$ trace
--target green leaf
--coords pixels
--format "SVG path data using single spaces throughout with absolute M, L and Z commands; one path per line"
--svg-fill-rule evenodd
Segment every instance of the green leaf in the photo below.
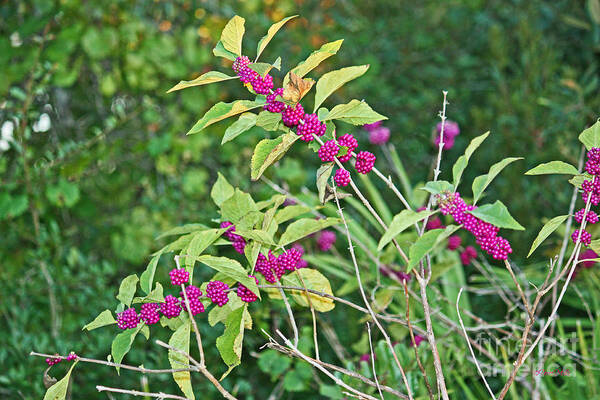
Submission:
M 225 329 L 223 335 L 222 335 L 216 339 L 216 346 L 224 362 L 229 368 L 221 378 L 222 379 L 229 374 L 231 370 L 241 363 L 242 348 L 244 333 L 244 312 L 247 308 L 247 304 L 244 304 L 243 306 L 233 311 L 229 314 L 225 323 Z
M 425 190 L 433 195 L 437 195 L 446 192 L 454 192 L 454 186 L 447 181 L 439 180 L 437 181 L 433 181 L 427 182 L 425 186 L 420 190 Z
M 438 239 L 443 232 L 444 234 L 445 229 L 433 229 L 423 234 L 423 236 L 419 237 L 415 243 L 410 247 L 409 252 L 409 261 L 407 269 L 407 272 L 410 272 L 420 261 L 423 257 L 431 251 L 438 242 Z
M 155 289 L 150 292 L 147 296 L 143 297 L 136 297 L 132 300 L 134 304 L 143 303 L 161 303 L 165 301 L 163 293 L 163 289 L 162 285 L 158 282 L 156 282 Z
M 453 173 L 453 182 L 454 192 L 458 187 L 459 183 L 463 173 L 469 162 L 470 158 L 474 152 L 482 143 L 489 135 L 489 131 L 481 135 L 474 138 L 467 147 L 464 154 L 458 158 L 454 165 L 452 169 Z
M 181 81 L 176 85 L 166 92 L 169 93 L 191 87 L 204 85 L 217 82 L 235 79 L 239 77 L 235 76 L 230 76 L 220 72 L 216 71 L 209 71 L 190 81 Z
M 247 131 L 256 125 L 257 115 L 253 113 L 248 112 L 240 115 L 239 119 L 227 128 L 223 137 L 221 143 L 222 144 L 226 143 L 234 139 L 238 136 Z
M 136 290 L 139 279 L 136 274 L 132 274 L 123 279 L 120 286 L 119 291 L 116 297 L 117 299 L 127 306 L 130 306 Z
M 524 230 L 525 228 L 518 223 L 510 214 L 507 208 L 499 199 L 496 203 L 483 205 L 471 211 L 466 211 L 469 213 L 480 219 L 497 227 L 516 230 Z
M 527 175 L 534 175 L 555 174 L 559 174 L 578 175 L 579 171 L 572 165 L 562 161 L 553 161 L 541 164 L 531 169 L 524 174 Z
M 486 188 L 505 167 L 515 161 L 523 159 L 522 157 L 510 157 L 504 159 L 497 163 L 491 166 L 488 174 L 481 175 L 475 178 L 472 184 L 472 189 L 474 197 L 473 203 L 475 204 L 483 193 Z
M 256 122 L 256 126 L 260 127 L 268 131 L 276 131 L 281 127 L 282 117 L 281 113 L 272 113 L 268 111 L 264 110 L 259 113 Z
M 327 43 L 321 46 L 321 48 L 311 53 L 307 59 L 299 64 L 289 72 L 292 72 L 301 78 L 309 72 L 318 66 L 321 62 L 337 53 L 343 42 L 343 39 Z M 290 73 L 287 73 L 284 79 L 282 87 L 286 87 L 289 80 Z
M 261 76 L 264 77 L 274 68 L 278 70 L 280 70 L 281 66 L 281 57 L 278 57 L 272 64 L 268 63 L 249 63 L 248 67 L 256 72 Z
M 98 328 L 116 323 L 116 321 L 112 314 L 110 310 L 107 309 L 102 312 L 92 321 L 84 326 L 82 330 L 90 331 Z
M 75 366 L 78 362 L 76 359 L 69 369 L 67 373 L 61 380 L 57 382 L 53 385 L 47 390 L 43 400 L 65 400 L 68 390 L 69 386 L 69 382 L 71 374 Z
M 139 284 L 140 282 L 140 287 L 144 293 L 148 294 L 151 290 L 156 269 L 159 260 L 161 255 L 157 255 L 152 258 L 144 272 L 141 274 Z
M 79 187 L 74 183 L 69 182 L 63 178 L 61 178 L 56 185 L 49 185 L 46 190 L 46 196 L 51 203 L 59 207 L 65 207 L 69 208 L 73 206 L 78 202 L 80 195 Z
M 260 298 L 260 293 L 254 279 L 249 277 L 247 273 L 238 261 L 224 257 L 217 257 L 209 255 L 203 255 L 196 258 L 197 261 L 203 263 L 212 268 L 241 283 Z
M 425 210 L 418 212 L 408 209 L 402 211 L 393 218 L 387 230 L 381 238 L 377 248 L 379 252 L 398 235 L 411 226 L 420 221 L 433 214 L 434 212 Z
M 353 100 L 348 103 L 335 106 L 322 120 L 323 121 L 338 119 L 354 125 L 361 125 L 368 124 L 383 120 L 387 120 L 388 118 L 374 111 L 365 101 Z
M 297 15 L 287 17 L 276 23 L 272 25 L 268 30 L 267 34 L 261 38 L 258 43 L 256 61 L 259 58 L 263 51 L 271 40 L 284 24 L 290 20 L 296 17 Z
M 257 242 L 271 246 L 275 245 L 272 235 L 265 231 L 257 229 L 248 231 L 244 230 L 237 230 L 237 228 L 235 233 L 247 239 L 253 240 Z
M 207 127 L 215 123 L 232 116 L 237 115 L 262 106 L 265 104 L 265 100 L 261 98 L 257 98 L 255 101 L 245 100 L 239 100 L 229 103 L 219 102 L 212 107 L 207 112 L 190 130 L 186 135 L 197 134 Z
M 212 229 L 195 233 L 186 250 L 184 255 L 186 268 L 190 274 L 190 281 L 192 280 L 194 263 L 196 258 L 225 232 L 228 228 L 221 228 L 219 229 Z
M 316 182 L 318 193 L 319 200 L 323 205 L 325 199 L 327 183 L 330 177 L 333 170 L 334 164 L 333 162 L 323 164 L 317 171 Z
M 12 196 L 7 192 L 3 192 L 5 193 L 0 193 L 0 220 L 18 217 L 26 211 L 28 207 L 28 199 L 26 195 Z
M 242 41 L 245 31 L 244 22 L 245 24 L 245 19 L 236 15 L 227 23 L 221 34 L 220 42 L 222 43 L 224 48 L 230 52 L 238 56 L 242 56 Z
M 528 257 L 536 250 L 538 246 L 556 230 L 570 215 L 562 215 L 553 218 L 544 225 L 541 229 L 533 243 L 527 256 Z
M 129 351 L 134 340 L 139 331 L 146 325 L 140 323 L 137 328 L 132 329 L 128 329 L 118 334 L 114 339 L 111 346 L 111 352 L 112 358 L 115 363 L 120 364 L 124 357 Z M 121 367 L 115 367 L 118 373 Z
M 230 221 L 236 225 L 242 218 L 257 210 L 256 204 L 250 195 L 236 188 L 234 194 L 221 204 L 221 215 L 223 220 Z
M 174 348 L 189 354 L 190 340 L 190 334 L 191 328 L 190 321 L 187 321 L 174 332 L 169 340 L 168 344 Z M 191 376 L 189 371 L 179 371 L 172 373 L 174 381 L 175 381 L 181 390 L 188 399 L 195 399 L 191 383 Z M 173 350 L 169 349 L 168 356 L 170 364 L 173 369 L 181 369 L 189 367 L 189 360 L 187 356 Z
M 213 54 L 218 57 L 220 57 L 228 59 L 234 62 L 237 56 L 235 54 L 231 52 L 226 49 L 221 41 L 219 41 L 213 50 Z
M 220 207 L 225 201 L 234 195 L 234 188 L 220 172 L 218 172 L 218 177 L 215 183 L 212 188 L 210 193 L 211 197 L 216 205 Z
M 299 287 L 313 290 L 331 295 L 333 294 L 329 280 L 320 272 L 316 270 L 308 268 L 301 268 L 293 273 L 284 275 L 283 281 L 286 285 Z M 291 290 L 292 296 L 298 304 L 305 307 L 309 307 L 308 298 L 315 310 L 322 312 L 327 312 L 332 310 L 335 306 L 333 299 L 317 295 L 313 293 L 309 293 L 307 298 L 306 292 L 298 290 Z M 296 275 L 299 274 L 301 278 Z
M 326 73 L 319 79 L 316 85 L 315 104 L 313 112 L 316 112 L 319 107 L 327 97 L 346 83 L 355 79 L 363 75 L 368 69 L 370 65 L 363 65 L 357 66 L 348 67 Z
M 579 139 L 585 146 L 589 150 L 595 147 L 600 147 L 600 119 L 595 124 L 590 127 L 586 129 L 579 135 Z
M 157 240 L 161 239 L 168 236 L 177 235 L 187 234 L 193 232 L 204 229 L 208 229 L 208 226 L 200 223 L 190 223 L 192 224 L 187 224 L 180 226 L 175 227 L 170 229 L 159 235 L 156 239 Z M 231 193 L 233 194 L 233 188 Z M 212 197 L 212 191 L 211 194 Z
M 280 224 L 304 214 L 305 214 L 311 211 L 309 207 L 301 205 L 291 205 L 285 207 L 277 212 L 275 216 L 275 221 Z
M 279 246 L 285 246 L 311 234 L 326 228 L 340 223 L 340 218 L 327 218 L 323 219 L 303 218 L 290 224 L 282 235 L 279 242 Z
M 585 173 L 584 174 L 580 174 L 576 175 L 567 182 L 571 183 L 571 184 L 579 189 L 580 189 L 584 181 L 592 179 L 590 174 Z
M 255 148 L 251 161 L 251 179 L 255 181 L 260 178 L 260 177 L 268 167 L 280 159 L 287 151 L 291 146 L 299 137 L 297 134 L 289 132 L 291 133 L 284 134 L 274 139 L 264 139 L 259 142 Z

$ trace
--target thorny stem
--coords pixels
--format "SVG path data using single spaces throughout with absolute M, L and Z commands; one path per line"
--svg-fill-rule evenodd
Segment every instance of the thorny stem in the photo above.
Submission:
M 359 289 L 360 292 L 366 307 L 369 311 L 371 317 L 383 335 L 389 348 L 400 371 L 410 399 L 413 399 L 411 390 L 403 368 L 394 349 L 388 334 L 378 320 L 370 305 L 362 284 L 360 273 L 349 229 L 344 215 L 340 205 L 335 186 L 333 183 L 334 196 L 338 210 L 340 216 L 344 225 L 348 241 L 350 254 L 355 268 L 355 272 Z

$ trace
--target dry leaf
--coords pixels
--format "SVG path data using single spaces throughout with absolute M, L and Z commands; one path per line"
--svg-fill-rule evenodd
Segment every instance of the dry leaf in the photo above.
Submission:
M 304 79 L 298 76 L 291 71 L 289 74 L 290 79 L 288 85 L 284 88 L 283 97 L 284 101 L 295 104 L 299 102 L 306 94 L 311 89 L 315 82 L 314 80 L 308 78 Z

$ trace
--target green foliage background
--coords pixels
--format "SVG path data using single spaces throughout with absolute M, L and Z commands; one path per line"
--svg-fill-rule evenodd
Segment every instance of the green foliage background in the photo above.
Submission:
M 414 183 L 427 180 L 433 155 L 432 134 L 441 102 L 441 89 L 449 90 L 449 118 L 458 121 L 462 131 L 444 164 L 449 167 L 472 137 L 491 129 L 487 145 L 466 171 L 465 181 L 486 172 L 490 164 L 506 156 L 525 156 L 525 161 L 508 169 L 496 181 L 493 196 L 503 200 L 529 233 L 512 235 L 516 254 L 525 255 L 542 218 L 564 213 L 571 195 L 565 179 L 525 179 L 521 173 L 543 161 L 561 159 L 576 164 L 580 150 L 575 136 L 597 117 L 600 101 L 597 95 L 600 18 L 585 1 L 407 1 L 389 0 L 373 2 L 324 0 L 236 1 L 9 1 L 0 4 L 0 123 L 13 120 L 17 126 L 10 149 L 0 154 L 0 321 L 0 396 L 10 398 L 41 398 L 44 361 L 26 355 L 32 350 L 66 353 L 71 350 L 90 357 L 105 358 L 114 332 L 81 332 L 81 327 L 113 302 L 121 277 L 142 269 L 148 255 L 160 245 L 154 239 L 160 231 L 182 223 L 208 221 L 217 215 L 208 193 L 219 169 L 233 184 L 264 198 L 271 193 L 261 184 L 250 184 L 248 166 L 254 145 L 264 133 L 257 129 L 220 148 L 220 141 L 226 124 L 217 124 L 205 133 L 187 137 L 183 134 L 215 102 L 245 95 L 243 88 L 234 81 L 166 95 L 166 91 L 178 81 L 212 69 L 226 70 L 212 55 L 212 49 L 224 24 L 234 13 L 247 17 L 246 47 L 252 49 L 271 23 L 293 13 L 302 16 L 285 27 L 265 52 L 264 60 L 282 54 L 284 72 L 324 42 L 342 38 L 347 39 L 337 57 L 318 68 L 319 74 L 336 66 L 371 64 L 368 74 L 335 94 L 336 99 L 365 98 L 374 109 L 389 117 L 392 141 Z M 226 380 L 246 398 L 266 398 L 272 385 L 269 376 L 259 371 L 290 361 L 256 359 L 245 353 L 245 364 Z M 278 181 L 285 180 L 293 192 L 313 183 L 318 159 L 300 147 L 266 175 Z M 112 381 L 114 370 L 79 364 L 74 375 L 77 398 L 97 398 L 94 385 Z M 308 389 L 301 384 L 311 373 L 298 363 L 286 387 L 292 393 Z M 131 352 L 130 364 L 164 364 L 149 343 L 147 352 Z M 175 389 L 170 376 L 152 377 L 148 389 Z M 30 129 L 43 112 L 49 115 L 53 126 L 45 133 Z M 139 377 L 122 371 L 122 387 L 140 388 Z M 248 338 L 250 348 L 262 344 L 260 335 Z M 213 350 L 208 357 L 218 364 L 218 355 Z M 356 131 L 366 143 L 366 132 Z

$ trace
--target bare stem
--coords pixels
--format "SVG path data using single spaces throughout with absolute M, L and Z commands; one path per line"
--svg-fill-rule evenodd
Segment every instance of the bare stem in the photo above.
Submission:
M 161 399 L 173 399 L 188 400 L 188 398 L 176 395 L 168 394 L 161 392 L 156 393 L 148 392 L 143 392 L 135 390 L 131 390 L 116 388 L 114 388 L 98 385 L 97 384 L 96 389 L 100 392 L 109 392 L 125 394 L 136 396 L 153 397 Z

